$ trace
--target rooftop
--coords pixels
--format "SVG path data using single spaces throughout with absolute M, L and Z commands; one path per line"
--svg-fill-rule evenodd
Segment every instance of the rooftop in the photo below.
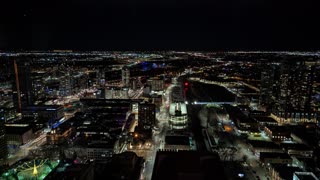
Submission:
M 31 124 L 5 124 L 6 135 L 7 134 L 19 134 L 21 135 L 32 129 L 33 128 L 29 125 Z
M 169 114 L 174 116 L 175 114 L 176 116 L 176 110 L 181 111 L 181 115 L 186 115 L 187 113 L 187 108 L 185 103 L 171 103 L 170 105 Z
M 311 172 L 294 172 L 294 176 L 296 176 L 300 179 L 298 180 L 320 180 Z
M 274 119 L 270 117 L 262 116 L 255 116 L 254 118 L 257 122 L 266 123 L 276 123 L 278 122 Z
M 295 167 L 284 165 L 280 165 L 272 164 L 273 169 L 277 172 L 278 172 L 278 173 L 282 180 L 283 179 L 293 179 L 293 176 L 294 172 L 299 171 L 301 171 L 301 169 L 297 167 Z
M 275 142 L 264 141 L 252 140 L 248 140 L 248 143 L 255 148 L 269 148 L 280 149 L 280 146 L 274 143 Z
M 286 159 L 291 159 L 290 155 L 286 154 L 288 153 L 284 153 L 268 152 L 260 152 L 260 159 L 271 158 Z
M 208 180 L 217 179 L 222 180 L 226 179 L 223 168 L 218 155 L 211 153 L 204 153 L 193 151 L 180 151 L 176 152 L 170 151 L 158 151 L 156 157 L 152 176 L 152 180 L 166 180 L 173 179 L 180 180 L 178 179 L 185 180 L 195 180 L 193 179 L 202 180 Z
M 55 110 L 63 108 L 63 106 L 55 105 L 40 105 L 36 106 L 27 106 L 23 108 L 22 107 L 22 111 L 27 110 L 35 110 L 37 111 L 42 110 L 46 110 L 50 111 L 51 110 Z
M 296 150 L 308 150 L 312 151 L 312 149 L 308 146 L 304 144 L 292 143 L 281 143 L 280 146 L 283 147 L 283 148 L 289 150 L 287 149 Z
M 166 136 L 165 139 L 166 144 L 171 145 L 187 145 L 191 144 L 189 142 L 189 137 L 187 136 Z

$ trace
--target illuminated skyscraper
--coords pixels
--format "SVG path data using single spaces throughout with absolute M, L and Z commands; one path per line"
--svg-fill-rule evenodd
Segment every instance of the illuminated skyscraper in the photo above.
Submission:
M 139 111 L 138 112 L 138 126 L 144 129 L 149 129 L 155 125 L 156 119 L 155 104 L 145 103 L 140 103 L 138 106 Z
M 279 86 L 278 95 L 278 102 L 274 109 L 274 111 L 282 121 L 297 122 L 301 122 L 310 121 L 315 122 L 316 114 L 312 106 L 312 96 L 314 92 L 314 83 L 315 79 L 314 66 L 307 63 L 303 61 L 298 61 L 288 60 L 282 62 L 280 72 Z
M 124 68 L 123 66 L 122 73 L 122 85 L 125 87 L 129 87 L 130 85 L 130 71 L 129 67 L 125 66 Z
M 171 129 L 175 130 L 179 130 L 186 129 L 188 125 L 188 119 L 187 108 L 185 103 L 172 103 L 171 105 L 170 103 L 169 116 L 169 124 Z
M 275 74 L 275 67 L 272 65 L 262 65 L 261 77 L 260 92 L 259 103 L 262 105 L 269 105 L 273 100 L 273 86 L 275 82 L 274 76 Z

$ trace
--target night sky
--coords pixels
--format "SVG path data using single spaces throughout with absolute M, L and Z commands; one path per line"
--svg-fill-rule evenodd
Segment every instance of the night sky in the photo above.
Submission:
M 319 10 L 314 1 L 280 0 L 40 0 L 8 1 L 0 1 L 0 49 L 7 50 L 16 50 L 20 49 L 35 50 L 70 49 L 79 50 L 205 50 L 319 50 L 320 45 Z

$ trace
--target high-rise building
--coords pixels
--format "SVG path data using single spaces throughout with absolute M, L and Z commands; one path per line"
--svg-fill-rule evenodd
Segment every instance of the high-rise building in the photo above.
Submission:
M 16 109 L 17 107 L 18 112 L 22 112 L 21 111 L 22 106 L 33 105 L 34 99 L 32 84 L 31 73 L 31 68 L 29 63 L 20 59 L 16 60 L 13 60 L 13 66 L 15 78 L 15 83 L 13 83 L 13 99 Z
M 125 66 L 124 68 L 123 66 L 122 73 L 122 85 L 125 87 L 129 87 L 130 85 L 130 71 L 129 67 Z
M 59 87 L 59 92 L 60 96 L 70 96 L 72 94 L 71 89 L 71 78 L 70 74 L 66 74 L 63 78 L 62 76 L 61 79 Z
M 7 157 L 8 152 L 7 149 L 7 143 L 5 133 L 4 121 L 2 120 L 0 120 L 0 159 L 6 159 Z
M 140 103 L 138 106 L 138 126 L 144 129 L 149 129 L 155 126 L 156 120 L 156 114 L 155 110 L 156 108 L 155 104 L 145 103 Z
M 179 130 L 186 129 L 188 125 L 188 121 L 187 108 L 185 103 L 172 103 L 170 104 L 169 115 L 169 124 L 171 128 L 171 129 L 175 130 Z
M 314 91 L 314 83 L 315 79 L 314 66 L 303 61 L 293 61 L 287 60 L 282 62 L 280 72 L 278 96 L 277 103 L 274 107 L 274 112 L 280 119 L 280 121 L 295 122 L 316 122 L 316 113 L 313 106 L 311 102 Z
M 272 65 L 263 65 L 263 67 L 261 73 L 260 93 L 259 102 L 260 105 L 269 105 L 273 100 L 273 86 L 275 82 L 274 76 L 275 74 L 275 67 Z
M 164 82 L 163 78 L 159 77 L 153 77 L 155 78 L 150 78 L 147 82 L 147 84 L 151 86 L 151 90 L 154 91 L 163 91 L 164 86 Z

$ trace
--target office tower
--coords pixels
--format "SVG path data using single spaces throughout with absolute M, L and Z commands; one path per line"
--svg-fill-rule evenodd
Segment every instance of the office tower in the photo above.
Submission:
M 0 62 L 0 121 L 4 121 L 6 122 L 12 120 L 16 115 L 16 109 L 14 106 L 13 102 L 12 87 L 14 80 L 13 62 L 7 57 L 8 58 L 1 57 Z
M 141 128 L 145 129 L 149 129 L 153 127 L 155 125 L 156 121 L 155 104 L 145 103 L 140 103 L 138 107 L 138 126 Z
M 261 77 L 260 90 L 259 104 L 262 105 L 268 105 L 272 103 L 273 99 L 273 86 L 275 81 L 274 77 L 275 73 L 275 67 L 272 65 L 262 65 Z
M 72 73 L 73 73 L 72 69 L 66 66 L 62 65 L 60 65 L 56 71 L 57 76 L 56 76 L 59 80 L 59 95 L 62 96 L 68 96 L 72 95 Z
M 164 81 L 162 77 L 152 77 L 154 78 L 150 78 L 147 82 L 148 86 L 149 84 L 151 88 L 151 91 L 163 91 L 164 85 Z
M 122 73 L 122 85 L 125 87 L 129 87 L 130 85 L 130 71 L 129 67 L 125 66 L 124 68 L 123 66 Z
M 275 114 L 280 117 L 281 121 L 294 122 L 315 122 L 316 115 L 311 104 L 312 99 L 312 95 L 314 92 L 314 83 L 315 79 L 314 72 L 314 66 L 302 61 L 287 60 L 282 62 L 280 72 L 279 86 L 278 97 L 278 103 L 275 107 Z
M 21 111 L 22 106 L 33 105 L 34 99 L 32 84 L 31 73 L 31 68 L 29 63 L 20 59 L 16 60 L 13 60 L 13 64 L 14 74 L 15 80 L 12 87 L 13 87 L 13 98 L 14 104 L 18 111 L 18 112 L 22 112 Z
M 97 84 L 97 82 L 99 78 L 97 78 L 97 77 L 99 73 L 98 69 L 97 71 L 89 71 L 88 76 L 87 86 L 89 87 L 93 87 L 94 84 Z
M 96 80 L 98 85 L 104 86 L 105 84 L 105 68 L 99 68 L 96 72 Z
M 172 103 L 170 104 L 169 115 L 169 124 L 171 128 L 171 129 L 175 130 L 179 130 L 186 129 L 188 125 L 188 119 L 187 108 L 185 103 Z
M 7 157 L 7 145 L 5 133 L 4 122 L 3 120 L 0 120 L 0 159 L 6 159 Z

